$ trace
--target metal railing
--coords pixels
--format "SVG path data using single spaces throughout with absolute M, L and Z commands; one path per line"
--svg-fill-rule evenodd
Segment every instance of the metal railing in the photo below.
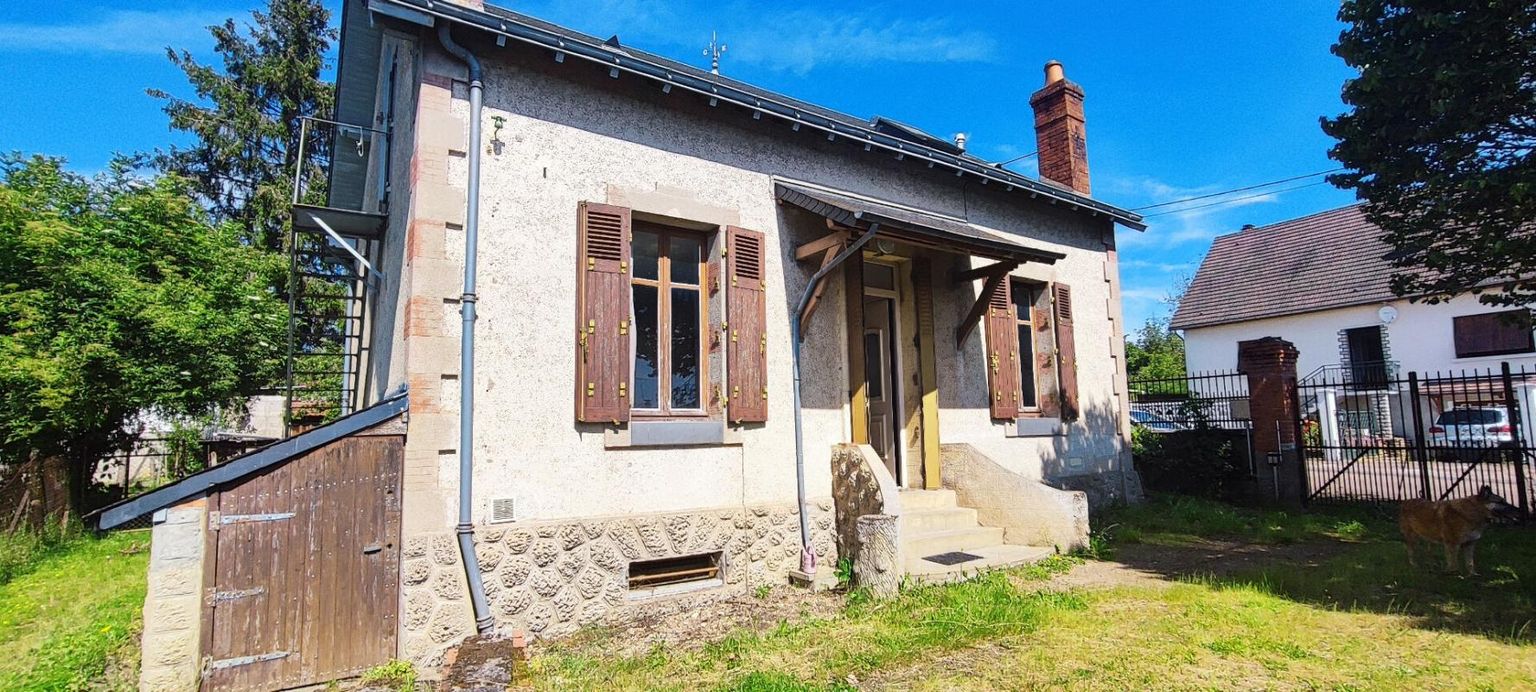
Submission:
M 388 130 L 369 126 L 314 117 L 302 117 L 300 123 L 300 132 L 294 177 L 292 203 L 379 214 L 387 213 L 390 188 L 389 165 L 391 138 Z

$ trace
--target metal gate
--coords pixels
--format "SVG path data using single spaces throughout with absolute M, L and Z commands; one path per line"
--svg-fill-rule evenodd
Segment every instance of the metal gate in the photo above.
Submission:
M 211 608 L 211 626 L 205 629 L 204 688 L 218 690 L 269 690 L 316 684 L 357 674 L 394 657 L 396 648 L 400 509 L 399 484 L 404 439 L 397 435 L 363 435 L 344 438 L 222 490 L 212 497 L 210 520 L 215 561 L 206 607 Z
M 1529 515 L 1532 463 L 1536 456 L 1536 439 L 1531 422 L 1536 394 L 1536 373 L 1512 370 L 1507 363 L 1496 369 L 1428 373 L 1410 372 L 1404 376 L 1392 362 L 1328 366 L 1300 380 L 1296 395 L 1309 502 L 1396 502 L 1413 498 L 1446 499 L 1472 495 L 1485 485 Z

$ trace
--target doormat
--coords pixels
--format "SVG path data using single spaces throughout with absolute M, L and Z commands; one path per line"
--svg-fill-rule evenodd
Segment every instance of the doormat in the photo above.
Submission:
M 970 561 L 983 559 L 982 556 L 960 551 L 954 551 L 928 556 L 921 559 L 943 565 L 950 566 Z

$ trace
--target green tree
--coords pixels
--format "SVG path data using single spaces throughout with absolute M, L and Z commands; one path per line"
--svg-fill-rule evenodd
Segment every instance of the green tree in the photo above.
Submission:
M 210 28 L 223 69 L 198 62 L 189 52 L 167 49 L 168 58 L 184 72 L 196 94 L 196 100 L 181 99 L 156 88 L 147 93 L 164 101 L 171 128 L 193 134 L 196 142 L 187 148 L 174 148 L 160 157 L 161 167 L 187 178 L 216 221 L 238 222 L 250 244 L 274 250 L 284 249 L 293 190 L 293 176 L 298 164 L 301 117 L 331 117 L 335 91 L 320 76 L 327 66 L 326 55 L 337 33 L 328 26 L 329 13 L 318 0 L 270 0 L 266 12 L 253 12 L 248 33 L 242 33 L 234 18 Z M 324 199 L 323 173 L 329 157 L 328 138 L 312 135 L 305 143 L 306 179 L 316 182 L 303 190 L 305 200 L 316 203 Z
M 171 175 L 148 179 L 135 177 L 127 160 L 116 161 L 109 172 L 90 180 L 66 171 L 60 158 L 0 156 L 0 462 L 17 462 L 37 455 L 68 460 L 72 502 L 83 510 L 96 460 L 129 441 L 124 424 L 143 411 L 189 416 L 236 405 L 273 379 L 282 361 L 286 307 L 271 288 L 284 269 L 280 258 L 245 244 L 235 223 L 213 224 L 191 196 L 186 181 Z
M 1146 379 L 1185 378 L 1185 353 L 1183 338 L 1169 329 L 1167 318 L 1150 318 L 1135 333 L 1126 339 L 1126 363 L 1128 376 L 1131 380 Z
M 1329 154 L 1350 170 L 1330 177 L 1336 185 L 1355 189 L 1368 218 L 1385 231 L 1385 240 L 1394 248 L 1392 289 L 1399 295 L 1434 300 L 1477 287 L 1500 286 L 1506 290 L 1482 295 L 1484 303 L 1519 304 L 1536 300 L 1536 235 L 1531 232 L 1536 219 L 1536 19 L 1536 4 L 1528 0 L 1345 0 L 1338 16 L 1349 25 L 1332 51 L 1360 73 L 1344 85 L 1343 98 L 1351 112 L 1321 121 L 1325 132 L 1338 140 Z

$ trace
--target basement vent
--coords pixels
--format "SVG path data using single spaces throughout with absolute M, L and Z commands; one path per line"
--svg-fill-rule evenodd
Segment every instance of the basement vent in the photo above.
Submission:
M 515 520 L 514 506 L 514 500 L 511 498 L 500 498 L 492 500 L 491 523 L 501 523 L 510 522 Z
M 721 553 L 715 552 L 688 556 L 631 562 L 629 566 L 628 586 L 631 591 L 652 589 L 670 585 L 712 581 L 720 579 Z

